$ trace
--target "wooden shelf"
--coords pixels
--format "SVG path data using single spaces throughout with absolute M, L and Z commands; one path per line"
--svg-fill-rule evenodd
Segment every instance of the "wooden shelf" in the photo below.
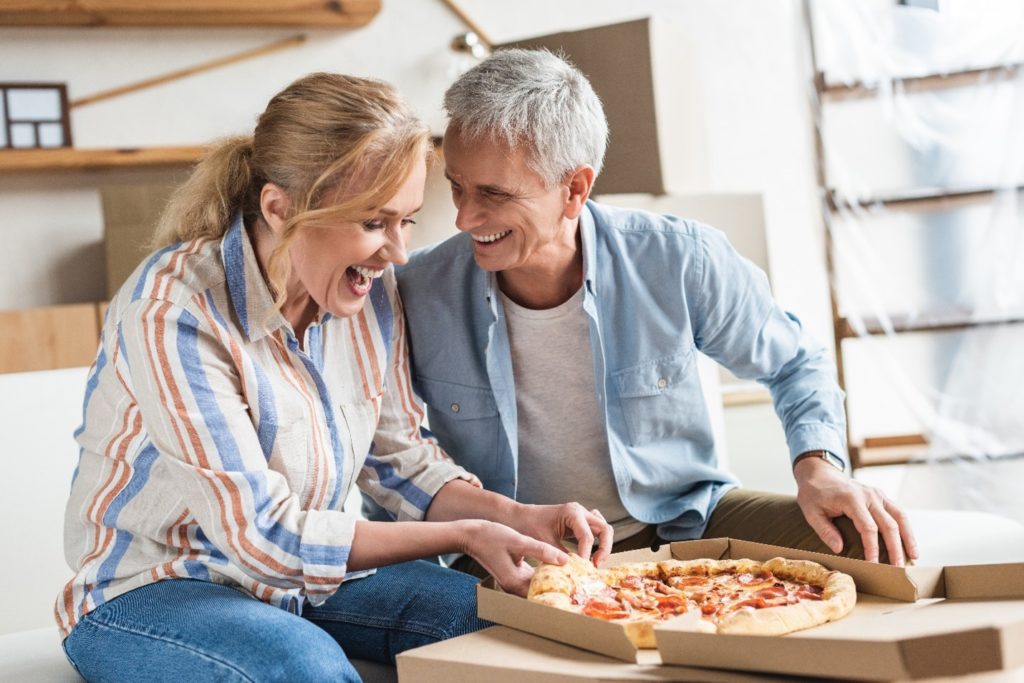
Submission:
M 1015 77 L 1024 66 L 1024 64 L 1016 63 L 982 68 L 965 70 L 943 74 L 932 74 L 914 77 L 897 77 L 890 79 L 901 86 L 903 91 L 909 93 L 972 85 L 1001 78 L 1008 79 Z M 848 85 L 842 84 L 827 84 L 824 75 L 819 73 L 815 80 L 817 90 L 825 98 L 831 101 L 862 98 L 876 96 L 880 86 L 857 83 Z
M 899 195 L 885 196 L 856 200 L 851 202 L 840 198 L 837 190 L 829 189 L 826 193 L 826 199 L 830 210 L 834 212 L 855 207 L 867 208 L 879 205 L 904 211 L 919 210 L 948 210 L 965 205 L 989 200 L 999 192 L 1024 192 L 1024 185 L 999 188 L 990 187 L 952 190 L 930 190 L 926 189 L 916 192 Z
M 1018 317 L 994 318 L 972 318 L 966 315 L 923 315 L 912 318 L 905 315 L 894 315 L 889 318 L 890 329 L 895 333 L 922 332 L 939 332 L 1018 324 L 1024 323 L 1024 318 Z M 887 330 L 877 318 L 866 317 L 861 320 L 868 335 L 887 335 Z M 841 317 L 837 324 L 840 339 L 856 338 L 860 336 L 847 317 Z
M 0 149 L 0 175 L 24 173 L 70 172 L 176 166 L 186 166 L 196 163 L 206 149 L 202 146 L 110 149 L 80 149 L 70 148 L 48 149 Z
M 906 463 L 924 456 L 928 451 L 928 442 L 922 434 L 909 434 L 866 438 L 860 443 L 851 443 L 849 449 L 852 463 L 854 468 L 869 466 Z
M 0 0 L 0 25 L 15 26 L 195 26 L 199 25 L 238 26 L 270 25 L 281 26 L 355 27 L 365 25 L 381 10 L 381 0 Z

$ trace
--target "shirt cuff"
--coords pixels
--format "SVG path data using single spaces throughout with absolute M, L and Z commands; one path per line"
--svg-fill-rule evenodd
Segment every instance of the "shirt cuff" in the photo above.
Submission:
M 814 425 L 800 425 L 793 429 L 787 437 L 790 453 L 791 465 L 800 454 L 810 451 L 826 450 L 840 458 L 844 462 L 846 472 L 851 472 L 851 465 L 845 443 L 845 435 L 836 429 L 826 424 L 818 424 Z

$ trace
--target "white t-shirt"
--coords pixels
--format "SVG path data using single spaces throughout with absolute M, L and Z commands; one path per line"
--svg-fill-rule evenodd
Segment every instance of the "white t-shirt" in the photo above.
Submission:
M 502 293 L 510 343 L 517 401 L 519 454 L 517 500 L 532 504 L 554 504 L 577 501 L 589 509 L 597 508 L 615 530 L 615 541 L 622 540 L 640 531 L 646 524 L 631 517 L 622 504 L 613 473 L 602 411 L 597 399 L 588 318 L 583 308 L 583 288 L 564 303 L 552 309 L 534 310 L 521 307 Z

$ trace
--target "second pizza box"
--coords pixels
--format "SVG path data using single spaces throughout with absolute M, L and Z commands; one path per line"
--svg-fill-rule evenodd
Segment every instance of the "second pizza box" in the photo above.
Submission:
M 696 633 L 673 630 L 670 621 L 656 629 L 659 651 L 635 649 L 620 625 L 536 604 L 502 592 L 486 581 L 478 589 L 478 614 L 482 618 L 626 661 L 655 664 L 659 663 L 814 676 L 884 680 L 1000 670 L 1024 665 L 1024 564 L 901 568 L 733 539 L 709 539 L 673 543 L 656 551 L 642 550 L 613 555 L 607 562 L 608 566 L 629 562 L 708 558 L 714 559 L 747 558 L 763 561 L 777 556 L 815 561 L 853 576 L 858 590 L 858 603 L 853 612 L 842 620 L 785 636 L 746 636 Z

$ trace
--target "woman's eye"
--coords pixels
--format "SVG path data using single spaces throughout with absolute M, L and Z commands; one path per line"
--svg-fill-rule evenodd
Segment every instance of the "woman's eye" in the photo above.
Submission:
M 405 227 L 416 224 L 415 220 L 411 218 L 406 218 L 402 220 L 402 226 Z
M 384 225 L 383 221 L 377 220 L 368 220 L 363 222 L 363 227 L 368 230 L 376 230 L 383 229 Z

